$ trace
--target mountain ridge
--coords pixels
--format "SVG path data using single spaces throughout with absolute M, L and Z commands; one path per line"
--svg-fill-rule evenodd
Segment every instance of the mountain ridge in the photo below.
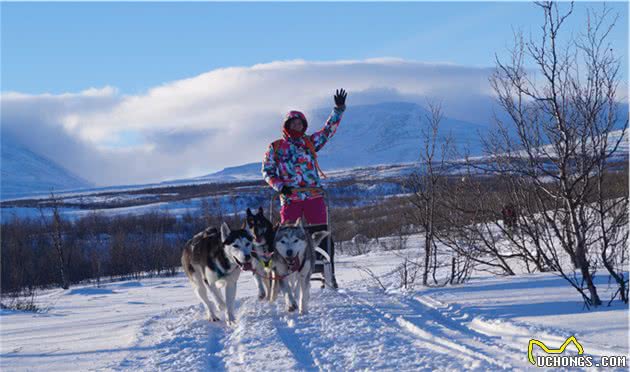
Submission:
M 0 194 L 3 198 L 52 191 L 60 191 L 93 187 L 94 185 L 60 165 L 53 160 L 29 149 L 6 133 L 2 133 L 1 144 Z

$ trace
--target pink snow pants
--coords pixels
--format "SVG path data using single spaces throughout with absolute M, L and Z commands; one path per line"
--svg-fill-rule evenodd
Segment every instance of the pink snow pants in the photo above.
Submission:
M 281 218 L 281 224 L 296 222 L 298 218 L 303 217 L 303 223 L 312 225 L 319 224 L 327 224 L 326 206 L 323 197 L 317 197 L 317 198 L 302 200 L 294 200 L 288 205 L 283 205 L 280 212 Z

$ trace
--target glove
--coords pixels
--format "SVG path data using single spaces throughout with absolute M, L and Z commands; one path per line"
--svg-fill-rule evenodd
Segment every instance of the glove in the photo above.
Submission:
M 346 91 L 343 88 L 341 89 L 336 90 L 336 94 L 334 95 L 334 99 L 336 107 L 343 108 L 345 108 L 345 103 L 347 95 Z
M 281 194 L 285 195 L 289 196 L 288 195 L 292 194 L 294 188 L 286 185 L 284 185 L 280 191 Z

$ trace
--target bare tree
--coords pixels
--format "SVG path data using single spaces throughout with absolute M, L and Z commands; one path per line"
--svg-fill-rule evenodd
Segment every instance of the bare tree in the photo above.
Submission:
M 400 283 L 400 287 L 406 290 L 409 289 L 414 289 L 417 276 L 417 274 L 420 268 L 415 261 L 406 256 L 403 257 L 403 262 L 398 265 L 395 270 L 398 274 L 398 278 Z
M 617 233 L 621 225 L 616 222 L 611 204 L 627 209 L 627 195 L 611 203 L 603 188 L 610 173 L 609 164 L 624 137 L 629 118 L 619 120 L 617 99 L 619 63 L 608 43 L 608 36 L 616 21 L 616 17 L 609 22 L 610 11 L 604 7 L 603 13 L 589 12 L 584 34 L 561 45 L 562 27 L 573 10 L 572 2 L 564 12 L 553 2 L 537 3 L 544 13 L 541 39 L 525 41 L 522 34 L 516 34 L 510 60 L 502 61 L 497 57 L 497 69 L 490 81 L 502 108 L 509 114 L 510 124 L 498 121 L 499 129 L 486 144 L 489 154 L 493 157 L 494 171 L 517 178 L 523 187 L 529 187 L 532 192 L 528 195 L 536 206 L 536 237 L 546 252 L 549 263 L 580 292 L 588 307 L 602 304 L 593 280 L 598 248 L 604 253 L 598 256 L 608 262 L 623 245 Z M 557 247 L 570 258 L 570 263 L 581 275 L 569 271 Z M 614 130 L 621 127 L 621 136 L 612 136 Z M 535 66 L 535 71 L 527 70 L 530 62 Z M 614 273 L 619 274 L 618 269 L 608 270 Z
M 459 179 L 451 179 L 446 186 L 440 201 L 442 226 L 436 238 L 445 246 L 450 248 L 456 257 L 461 256 L 465 258 L 464 263 L 468 262 L 477 265 L 477 269 L 499 275 L 516 275 L 510 261 L 517 259 L 522 259 L 522 253 L 513 245 L 506 241 L 505 235 L 498 226 L 499 215 L 497 210 L 500 209 L 492 188 L 496 187 L 496 180 L 476 175 L 468 167 L 468 173 Z M 465 264 L 461 267 L 468 271 L 469 267 Z
M 432 272 L 434 277 L 437 269 L 437 259 L 438 255 L 436 241 L 436 208 L 446 177 L 452 139 L 448 136 L 442 136 L 439 130 L 443 116 L 441 105 L 434 103 L 428 103 L 429 112 L 422 118 L 426 123 L 421 132 L 422 140 L 419 159 L 420 163 L 418 171 L 411 176 L 407 182 L 413 194 L 409 199 L 414 206 L 412 217 L 418 225 L 422 227 L 424 239 L 424 266 L 422 274 L 422 285 L 428 285 L 429 276 Z
M 359 266 L 355 266 L 354 268 L 366 274 L 378 287 L 380 289 L 383 291 L 387 291 L 387 287 L 384 285 L 379 276 L 374 273 L 370 268 L 366 267 Z
M 474 267 L 475 267 L 472 261 L 466 256 L 455 254 L 453 254 L 451 258 L 451 274 L 449 279 L 448 284 L 460 284 L 465 282 L 471 277 Z
M 624 303 L 628 303 L 628 278 L 624 276 L 624 271 L 626 270 L 628 262 L 627 246 L 629 234 L 628 225 L 628 194 L 615 198 L 605 198 L 604 195 L 599 195 L 598 200 L 594 205 L 594 209 L 595 219 L 598 224 L 598 231 L 597 233 L 601 250 L 600 257 L 603 265 L 618 285 L 618 289 L 614 296 L 618 294 Z M 601 194 L 605 188 L 601 183 L 598 187 L 598 193 Z M 624 188 L 627 191 L 627 183 Z
M 40 214 L 43 222 L 49 234 L 54 247 L 57 254 L 58 260 L 60 279 L 60 284 L 63 289 L 68 289 L 69 285 L 67 257 L 64 251 L 64 242 L 62 234 L 63 230 L 63 222 L 59 210 L 59 202 L 53 192 L 51 192 L 50 201 L 52 212 L 52 220 L 49 226 L 45 217 L 43 208 L 40 208 Z

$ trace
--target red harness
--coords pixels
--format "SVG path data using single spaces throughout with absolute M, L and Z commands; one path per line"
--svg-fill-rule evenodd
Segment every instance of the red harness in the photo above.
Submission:
M 305 264 L 306 260 L 303 260 L 300 265 L 300 261 L 297 256 L 290 262 L 285 258 L 279 255 L 287 264 L 289 268 L 289 274 L 285 275 L 278 275 L 277 273 L 275 278 L 271 276 L 262 274 L 264 275 L 259 274 L 257 270 L 252 270 L 253 273 L 265 279 L 278 281 L 282 280 L 287 277 L 294 273 L 302 270 Z M 265 256 L 269 256 L 266 253 Z M 265 267 L 267 266 L 263 264 Z M 270 254 L 271 255 L 274 253 Z

